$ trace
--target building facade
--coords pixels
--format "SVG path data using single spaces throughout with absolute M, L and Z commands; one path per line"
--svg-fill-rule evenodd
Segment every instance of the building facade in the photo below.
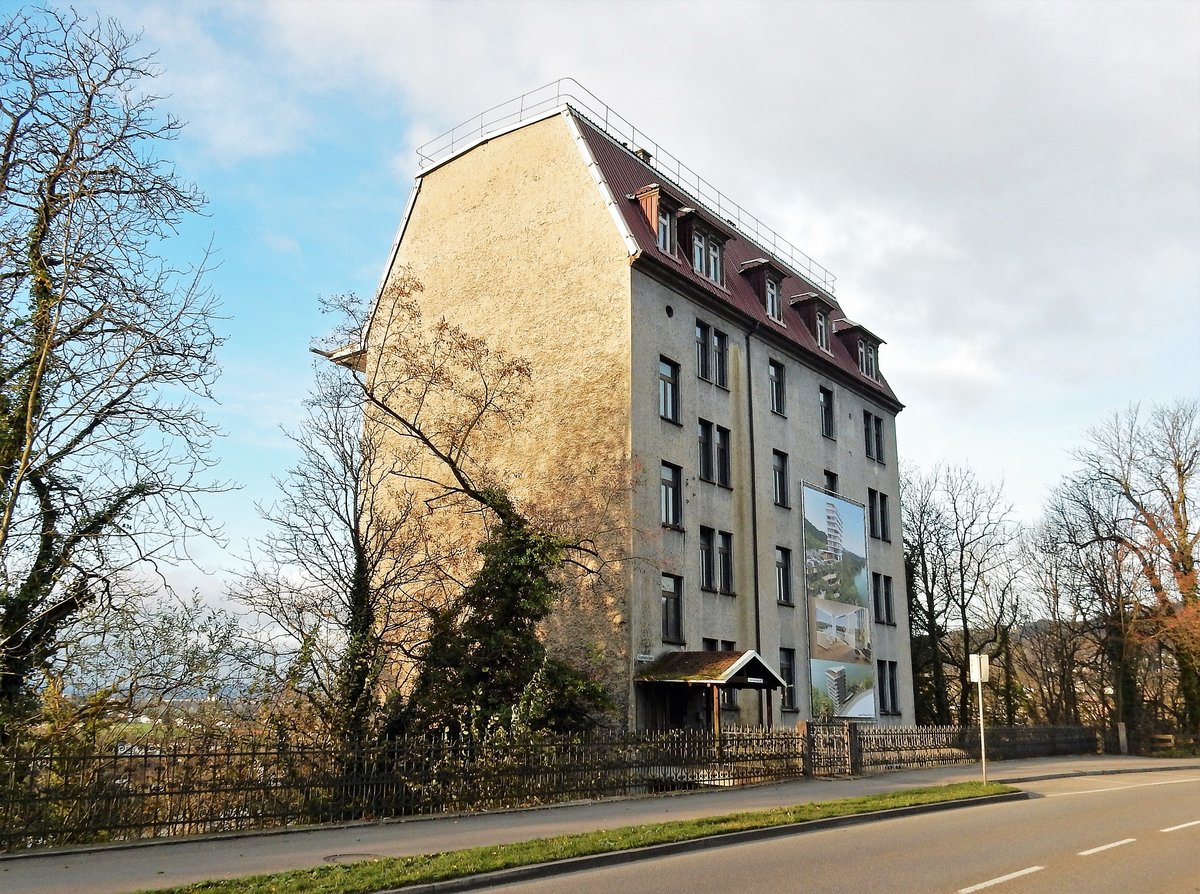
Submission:
M 599 581 L 567 594 L 545 630 L 552 649 L 603 676 L 630 727 L 791 724 L 819 715 L 911 724 L 913 705 L 901 539 L 895 417 L 902 407 L 879 368 L 880 338 L 846 316 L 827 273 L 804 257 L 742 216 L 731 224 L 726 206 L 685 186 L 679 165 L 669 170 L 642 141 L 623 141 L 597 110 L 566 99 L 447 145 L 418 176 L 383 282 L 407 270 L 424 285 L 418 297 L 429 317 L 441 316 L 532 363 L 535 397 L 528 420 L 493 460 L 518 499 L 535 506 L 605 502 L 618 556 Z M 627 486 L 595 496 L 597 470 L 624 470 Z

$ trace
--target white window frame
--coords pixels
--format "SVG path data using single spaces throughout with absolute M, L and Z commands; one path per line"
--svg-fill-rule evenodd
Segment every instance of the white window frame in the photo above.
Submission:
M 819 348 L 826 352 L 830 352 L 828 316 L 826 312 L 822 310 L 816 310 L 816 340 Z
M 782 323 L 782 303 L 780 299 L 779 283 L 773 278 L 768 276 L 766 279 L 765 292 L 765 301 L 767 314 L 772 320 Z

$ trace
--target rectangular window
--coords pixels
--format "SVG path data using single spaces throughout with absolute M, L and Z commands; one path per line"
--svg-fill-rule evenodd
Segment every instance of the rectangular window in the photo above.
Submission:
M 776 546 L 775 554 L 777 601 L 789 605 L 793 604 L 792 587 L 792 565 L 791 550 Z
M 782 310 L 778 282 L 769 277 L 766 280 L 766 308 L 768 316 L 775 321 L 782 322 Z
M 698 320 L 696 326 L 697 376 L 708 381 L 711 377 L 710 356 L 710 344 L 712 339 L 710 325 Z
M 708 241 L 708 255 L 707 278 L 718 284 L 723 284 L 722 255 L 722 247 L 716 240 L 711 238 Z
M 715 429 L 715 446 L 716 484 L 726 487 L 731 487 L 731 434 L 729 429 L 718 426 Z
M 858 340 L 858 358 L 860 371 L 865 375 L 873 379 L 877 377 L 877 348 L 875 344 L 865 339 Z
M 870 537 L 890 541 L 889 502 L 888 495 L 868 488 L 868 510 Z
M 679 385 L 679 365 L 666 357 L 660 356 L 659 369 L 659 395 L 660 417 L 669 421 L 678 423 L 680 416 Z
M 785 415 L 785 368 L 780 362 L 769 360 L 768 367 L 771 407 L 772 412 L 781 415 Z
M 707 527 L 700 527 L 700 585 L 702 590 L 716 591 L 715 533 L 714 529 Z
M 796 697 L 796 679 L 795 650 L 790 648 L 780 648 L 779 653 L 779 665 L 780 675 L 785 684 L 781 699 L 781 707 L 785 710 L 793 710 L 797 708 Z
M 819 389 L 820 399 L 821 427 L 822 435 L 829 438 L 835 438 L 834 397 L 832 390 L 823 387 Z
M 865 448 L 866 456 L 880 463 L 884 463 L 883 444 L 883 420 L 868 411 L 863 412 Z
M 698 454 L 699 463 L 698 468 L 699 479 L 706 481 L 714 481 L 713 450 L 713 425 L 709 420 L 700 419 L 698 423 Z
M 715 237 L 698 230 L 694 230 L 692 240 L 692 264 L 695 272 L 718 284 L 723 284 L 722 249 L 721 243 Z
M 819 348 L 827 352 L 830 350 L 829 343 L 829 335 L 828 316 L 825 311 L 818 310 L 816 313 L 816 338 Z
M 788 454 L 775 450 L 773 454 L 772 474 L 773 486 L 773 496 L 775 505 L 783 507 L 789 506 L 788 495 Z
M 733 542 L 731 532 L 718 532 L 717 547 L 718 573 L 719 577 L 718 581 L 719 591 L 730 596 L 735 593 L 734 584 Z
M 681 632 L 681 608 L 683 585 L 682 578 L 675 575 L 661 574 L 661 601 L 662 639 L 667 642 L 678 643 L 682 641 Z
M 824 487 L 827 492 L 835 494 L 838 493 L 839 483 L 839 478 L 837 474 L 829 470 L 824 470 Z
M 660 490 L 660 500 L 661 522 L 664 526 L 678 528 L 682 527 L 682 476 L 680 467 L 664 462 L 661 465 Z
M 713 382 L 723 388 L 728 388 L 728 365 L 727 361 L 728 351 L 728 341 L 726 333 L 713 329 L 712 339 L 713 353 Z
M 893 594 L 893 582 L 891 577 L 875 572 L 872 576 L 872 585 L 875 619 L 877 623 L 895 625 Z
M 718 644 L 718 640 L 714 638 L 702 638 L 702 649 L 706 652 L 715 652 L 719 650 Z
M 879 714 L 884 715 L 897 715 L 901 713 L 898 695 L 898 674 L 897 661 L 877 660 Z
M 674 255 L 676 242 L 676 222 L 674 214 L 660 207 L 658 212 L 657 231 L 657 245 L 663 252 Z

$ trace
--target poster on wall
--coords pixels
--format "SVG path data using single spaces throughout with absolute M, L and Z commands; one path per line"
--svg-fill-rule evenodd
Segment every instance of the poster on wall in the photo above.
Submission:
M 813 718 L 872 718 L 876 717 L 874 662 L 871 643 L 872 622 L 869 596 L 866 551 L 865 507 L 805 484 L 803 489 L 804 574 L 808 611 Z

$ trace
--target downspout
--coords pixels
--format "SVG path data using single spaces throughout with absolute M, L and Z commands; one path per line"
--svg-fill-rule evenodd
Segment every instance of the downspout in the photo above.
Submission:
M 758 331 L 759 323 L 755 322 L 745 336 L 747 384 L 748 424 L 751 481 L 750 485 L 751 507 L 753 592 L 754 597 L 755 651 L 761 656 L 761 623 L 758 527 L 757 518 L 757 494 L 756 455 L 754 429 L 754 412 L 753 377 L 750 344 L 751 336 Z M 773 709 L 769 690 L 759 689 L 759 703 L 760 715 L 768 729 L 773 723 Z M 764 709 L 764 693 L 766 697 L 766 705 Z

